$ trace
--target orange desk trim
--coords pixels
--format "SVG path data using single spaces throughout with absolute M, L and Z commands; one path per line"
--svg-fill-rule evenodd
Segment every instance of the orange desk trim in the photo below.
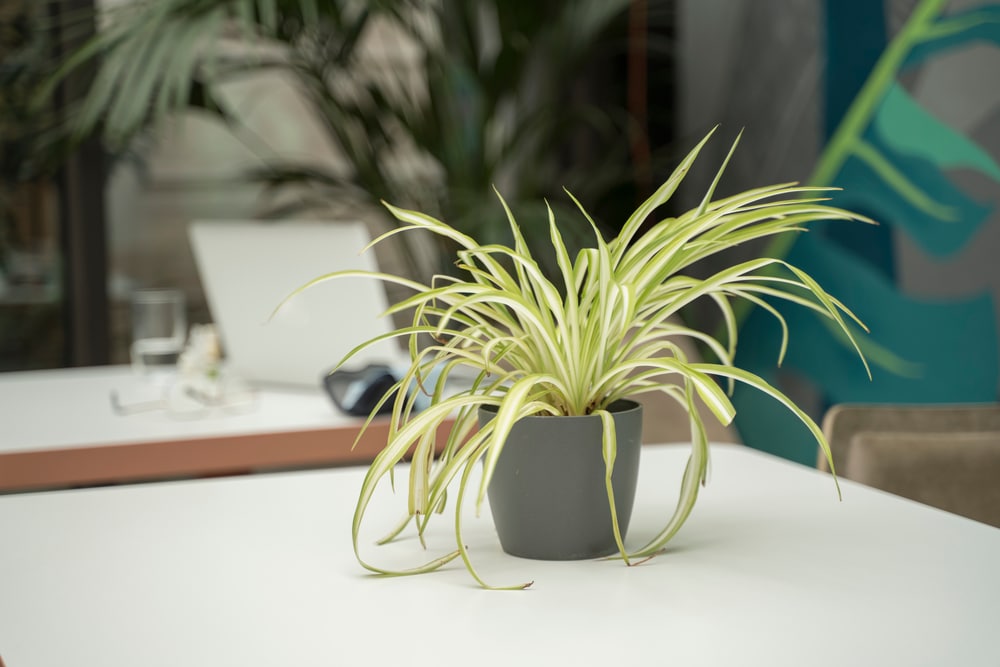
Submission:
M 168 478 L 218 476 L 267 470 L 366 464 L 374 458 L 387 441 L 389 423 L 386 419 L 371 423 L 356 448 L 352 448 L 359 426 L 224 436 L 63 448 L 0 454 L 0 493 L 126 482 L 151 481 Z M 438 452 L 444 446 L 448 433 L 446 426 L 438 431 Z

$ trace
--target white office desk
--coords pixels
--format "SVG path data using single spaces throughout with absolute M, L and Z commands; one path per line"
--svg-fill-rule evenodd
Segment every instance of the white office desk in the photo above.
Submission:
M 631 569 L 618 562 L 538 562 L 508 557 L 500 551 L 489 515 L 468 521 L 465 540 L 482 574 L 496 584 L 535 580 L 525 592 L 481 591 L 457 561 L 432 574 L 396 579 L 368 575 L 353 559 L 350 537 L 351 517 L 363 470 L 351 468 L 4 496 L 0 500 L 0 654 L 8 667 L 96 665 L 103 667 L 408 665 L 461 666 L 570 665 L 879 666 L 1000 666 L 1000 530 L 846 482 L 842 503 L 826 475 L 739 446 L 715 446 L 712 475 L 693 513 L 667 553 Z M 634 546 L 657 531 L 674 502 L 688 447 L 654 446 L 644 449 L 636 511 L 628 541 Z M 380 531 L 394 523 L 405 499 L 377 495 L 363 543 L 365 556 L 381 564 L 412 564 L 451 548 L 451 517 L 442 517 L 429 529 L 427 553 L 411 537 L 384 548 L 371 544 Z
M 215 408 L 199 418 L 176 418 L 159 409 L 125 416 L 113 413 L 110 392 L 117 391 L 125 404 L 157 396 L 156 390 L 133 375 L 126 365 L 25 372 L 0 373 L 0 492 L 188 476 L 217 475 L 266 469 L 359 463 L 370 460 L 386 440 L 387 422 L 374 423 L 356 449 L 351 448 L 363 420 L 340 413 L 318 385 L 315 389 L 258 389 L 254 406 L 246 412 L 234 413 Z

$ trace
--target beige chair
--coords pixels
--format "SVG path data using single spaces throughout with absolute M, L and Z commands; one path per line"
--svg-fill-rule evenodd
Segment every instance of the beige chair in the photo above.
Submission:
M 839 476 L 983 522 L 1000 527 L 1000 404 L 952 405 L 862 405 L 844 404 L 832 407 L 823 418 L 823 430 L 831 448 L 834 465 Z M 819 469 L 829 469 L 822 452 L 819 459 Z

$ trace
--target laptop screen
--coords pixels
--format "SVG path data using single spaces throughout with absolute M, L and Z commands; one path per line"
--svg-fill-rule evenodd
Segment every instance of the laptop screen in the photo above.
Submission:
M 228 368 L 244 379 L 254 383 L 320 386 L 323 378 L 355 345 L 392 329 L 390 318 L 381 317 L 388 304 L 382 282 L 373 279 L 346 278 L 322 282 L 296 295 L 271 318 L 273 310 L 297 288 L 326 273 L 350 269 L 378 270 L 373 251 L 360 252 L 371 239 L 364 223 L 355 222 L 281 221 L 194 221 L 189 227 L 189 236 L 208 305 L 223 344 Z M 371 362 L 397 363 L 403 355 L 398 343 L 389 339 L 365 351 L 346 366 L 355 368 Z

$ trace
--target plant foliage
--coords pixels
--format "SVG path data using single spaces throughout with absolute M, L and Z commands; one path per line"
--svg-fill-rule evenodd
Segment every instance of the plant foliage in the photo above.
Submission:
M 68 58 L 53 81 L 96 58 L 99 63 L 93 87 L 72 116 L 75 131 L 82 136 L 98 132 L 112 149 L 125 149 L 138 136 L 185 109 L 197 109 L 222 121 L 263 163 L 245 176 L 286 195 L 270 217 L 330 208 L 330 204 L 377 207 L 380 199 L 425 211 L 478 238 L 509 243 L 503 217 L 491 215 L 490 185 L 496 184 L 506 192 L 512 207 L 529 219 L 544 220 L 543 199 L 558 194 L 557 184 L 607 194 L 631 181 L 626 142 L 620 138 L 630 130 L 624 109 L 578 92 L 587 64 L 618 48 L 607 36 L 628 5 L 627 0 L 562 0 L 552 3 L 503 3 L 496 0 L 440 0 L 428 3 L 411 0 L 136 0 L 110 12 L 100 35 Z M 335 165 L 275 155 L 268 142 L 246 122 L 227 85 L 262 72 L 277 73 L 293 84 L 339 157 Z M 548 243 L 544 223 L 523 228 L 528 243 L 542 248 Z M 572 249 L 583 245 L 588 229 L 583 224 L 563 230 Z M 411 276 L 423 275 L 418 245 L 408 252 Z M 448 256 L 455 251 L 445 238 L 437 237 Z
M 428 285 L 389 274 L 352 271 L 331 273 L 305 285 L 350 276 L 367 276 L 412 288 L 416 294 L 390 308 L 390 312 L 413 308 L 412 324 L 378 338 L 408 337 L 412 365 L 382 401 L 394 400 L 389 440 L 367 471 L 354 516 L 353 536 L 356 555 L 365 568 L 387 574 L 427 572 L 459 556 L 477 581 L 486 586 L 474 568 L 462 539 L 461 506 L 467 492 L 474 492 L 477 507 L 482 502 L 507 435 L 517 420 L 528 415 L 599 415 L 603 421 L 605 458 L 611 472 L 616 446 L 609 405 L 618 399 L 658 391 L 679 402 L 689 413 L 693 450 L 682 480 L 678 505 L 660 533 L 638 549 L 627 551 L 616 534 L 624 561 L 650 556 L 662 550 L 690 514 L 706 476 L 709 451 L 705 428 L 695 403 L 702 401 L 719 421 L 728 425 L 736 411 L 718 381 L 746 383 L 774 398 L 806 424 L 829 458 L 829 449 L 817 424 L 789 399 L 755 375 L 732 365 L 737 343 L 733 300 L 747 300 L 767 310 L 782 323 L 782 354 L 789 336 L 782 317 L 764 298 L 775 297 L 807 308 L 829 319 L 862 354 L 846 320 L 857 318 L 804 272 L 780 259 L 760 258 L 742 262 L 701 280 L 688 276 L 684 271 L 707 256 L 755 239 L 803 231 L 807 222 L 820 219 L 860 220 L 858 215 L 823 204 L 818 189 L 785 184 L 763 187 L 715 201 L 712 197 L 725 163 L 699 206 L 678 217 L 659 220 L 640 236 L 640 227 L 675 192 L 708 136 L 680 164 L 669 179 L 627 219 L 619 236 L 606 242 L 594 227 L 594 245 L 573 256 L 567 251 L 553 212 L 548 213 L 548 231 L 560 273 L 555 281 L 545 277 L 501 196 L 514 240 L 513 245 L 484 244 L 431 216 L 386 205 L 402 226 L 380 238 L 419 229 L 445 237 L 458 247 L 457 259 L 463 278 L 439 275 Z M 444 510 L 449 486 L 459 478 L 455 517 L 457 548 L 449 555 L 402 572 L 388 571 L 361 558 L 358 532 L 376 487 L 412 449 L 406 504 L 421 538 L 432 516 Z M 712 299 L 729 325 L 726 341 L 682 325 L 675 317 L 683 307 L 703 298 Z M 717 358 L 713 363 L 689 359 L 677 341 L 685 337 L 704 344 Z M 445 388 L 450 375 L 459 369 L 473 369 L 477 378 L 470 389 L 451 393 Z M 430 408 L 414 410 L 414 394 L 403 390 L 419 384 L 431 396 Z M 454 419 L 443 453 L 435 458 L 436 432 Z M 496 417 L 476 430 L 478 406 L 496 406 Z M 475 489 L 467 488 L 477 461 L 484 461 L 482 478 Z M 420 348 L 419 335 L 430 334 L 435 344 Z M 369 341 L 352 351 L 345 360 L 374 342 Z M 586 218 L 584 206 L 572 199 Z

